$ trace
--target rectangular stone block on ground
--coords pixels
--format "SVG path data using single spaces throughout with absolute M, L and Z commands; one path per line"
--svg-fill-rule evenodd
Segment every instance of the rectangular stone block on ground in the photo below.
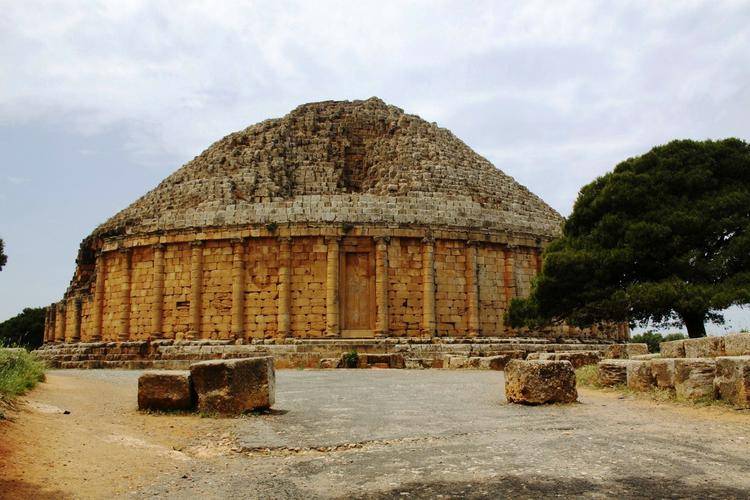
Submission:
M 170 371 L 158 370 L 156 371 L 147 371 L 140 376 L 138 382 L 138 410 L 156 410 L 163 411 L 190 410 L 194 408 L 195 398 L 191 382 L 190 371 Z
M 724 351 L 726 356 L 750 356 L 750 333 L 740 333 L 738 334 L 731 334 L 724 336 Z
M 740 409 L 750 409 L 750 356 L 733 356 L 729 357 L 720 357 L 716 359 L 716 372 L 714 382 L 715 389 L 719 398 L 729 402 L 736 407 Z
M 626 343 L 625 346 L 625 352 L 626 358 L 631 358 L 634 356 L 642 355 L 646 355 L 649 353 L 648 349 L 648 345 L 644 343 Z
M 660 389 L 674 389 L 674 376 L 675 358 L 670 358 L 668 359 L 662 358 L 654 359 L 650 362 L 651 371 L 654 381 L 656 387 Z
M 647 360 L 631 360 L 631 363 L 628 364 L 626 368 L 626 384 L 629 389 L 637 391 L 647 391 L 655 386 L 655 382 L 652 374 L 651 365 L 651 361 Z
M 508 402 L 532 405 L 554 403 L 572 403 L 577 400 L 576 377 L 572 364 L 568 361 L 512 360 L 505 368 L 505 394 Z
M 597 365 L 598 380 L 600 385 L 609 387 L 619 385 L 625 385 L 627 382 L 627 366 L 634 361 L 621 359 L 609 359 L 598 362 Z
M 714 398 L 714 379 L 716 368 L 716 361 L 713 359 L 684 358 L 675 360 L 675 390 L 678 398 L 691 399 Z
M 604 352 L 604 358 L 609 359 L 621 359 L 627 357 L 625 350 L 625 344 L 613 344 L 608 346 L 607 346 Z
M 724 339 L 721 337 L 701 337 L 703 338 L 688 339 L 684 341 L 685 357 L 688 358 L 712 358 L 724 355 Z
M 193 384 L 197 397 L 198 408 L 201 412 L 228 415 L 238 415 L 252 410 L 269 408 L 275 403 L 275 375 L 273 357 L 257 357 L 240 359 L 204 361 L 192 364 L 190 368 Z
M 667 358 L 685 358 L 685 349 L 684 344 L 685 340 L 673 340 L 675 341 L 660 342 L 660 352 L 662 357 Z

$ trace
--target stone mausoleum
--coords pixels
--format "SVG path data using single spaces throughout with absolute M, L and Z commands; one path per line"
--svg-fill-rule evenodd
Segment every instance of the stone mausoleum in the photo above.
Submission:
M 94 230 L 80 245 L 75 273 L 63 299 L 48 309 L 45 343 L 221 339 L 241 344 L 270 339 L 283 343 L 294 339 L 484 337 L 509 337 L 532 334 L 510 330 L 502 317 L 512 298 L 529 294 L 531 281 L 540 268 L 542 249 L 561 232 L 562 218 L 549 205 L 472 150 L 449 131 L 374 98 L 363 101 L 324 102 L 302 105 L 283 118 L 266 120 L 221 139 L 164 180 L 161 184 Z M 543 334 L 555 338 L 578 337 L 619 340 L 627 335 L 623 326 L 584 331 L 560 326 Z

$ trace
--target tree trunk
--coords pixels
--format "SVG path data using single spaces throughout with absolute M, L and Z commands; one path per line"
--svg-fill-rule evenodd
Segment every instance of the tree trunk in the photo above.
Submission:
M 689 338 L 697 338 L 706 336 L 705 323 L 705 313 L 679 313 L 687 329 Z

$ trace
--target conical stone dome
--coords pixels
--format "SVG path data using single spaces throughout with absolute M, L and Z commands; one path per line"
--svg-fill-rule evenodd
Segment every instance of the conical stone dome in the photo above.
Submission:
M 559 234 L 562 217 L 539 198 L 472 150 L 449 131 L 375 98 L 362 101 L 328 101 L 301 105 L 283 118 L 267 120 L 226 136 L 168 177 L 154 189 L 101 225 L 92 236 L 97 237 L 146 234 L 157 232 L 207 227 L 214 228 L 254 225 L 300 225 L 363 224 L 393 227 L 416 226 L 500 232 L 549 239 Z

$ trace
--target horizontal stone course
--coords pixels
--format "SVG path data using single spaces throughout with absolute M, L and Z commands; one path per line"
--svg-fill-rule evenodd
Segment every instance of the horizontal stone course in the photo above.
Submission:
M 510 343 L 487 339 L 475 344 L 463 342 L 447 342 L 443 339 L 423 340 L 419 343 L 405 340 L 385 339 L 359 341 L 338 339 L 306 341 L 296 339 L 283 344 L 269 343 L 231 344 L 182 341 L 178 342 L 166 341 L 144 342 L 127 349 L 115 343 L 102 343 L 93 345 L 65 344 L 44 347 L 33 352 L 52 367 L 78 368 L 87 367 L 125 368 L 131 366 L 147 368 L 186 367 L 184 362 L 219 359 L 230 359 L 271 355 L 275 357 L 277 368 L 317 368 L 322 358 L 339 358 L 342 354 L 354 350 L 363 355 L 399 354 L 405 360 L 409 358 L 422 360 L 419 364 L 442 368 L 444 358 L 448 356 L 460 356 L 479 359 L 472 364 L 477 367 L 491 362 L 486 358 L 495 358 L 494 365 L 512 359 L 524 359 L 529 352 L 537 352 L 541 349 L 552 351 L 563 350 L 575 356 L 589 356 L 591 352 L 601 352 L 612 344 L 574 344 L 575 350 L 570 352 L 571 345 L 559 343 L 550 344 L 514 342 Z

